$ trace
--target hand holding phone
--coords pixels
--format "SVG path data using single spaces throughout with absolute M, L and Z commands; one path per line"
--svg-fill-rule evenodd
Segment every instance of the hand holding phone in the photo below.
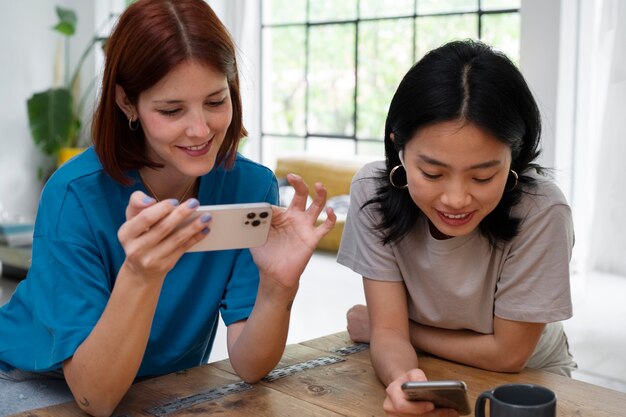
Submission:
M 451 408 L 457 410 L 460 415 L 467 415 L 471 413 L 471 409 L 467 392 L 467 386 L 463 381 L 457 380 L 442 380 L 438 381 L 412 381 L 403 383 L 401 387 L 408 401 L 425 401 L 432 402 L 438 408 Z
M 200 206 L 192 217 L 192 221 L 206 213 L 211 214 L 211 220 L 208 226 L 210 230 L 205 238 L 187 250 L 187 252 L 194 252 L 246 248 L 261 246 L 266 242 L 271 224 L 272 214 L 272 206 L 268 203 L 251 203 L 216 205 Z

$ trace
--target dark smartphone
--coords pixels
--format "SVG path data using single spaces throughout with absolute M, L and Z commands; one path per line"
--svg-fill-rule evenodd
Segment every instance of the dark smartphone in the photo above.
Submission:
M 441 380 L 437 381 L 413 381 L 402 383 L 402 389 L 407 399 L 413 401 L 426 401 L 434 403 L 435 407 L 440 408 L 452 408 L 458 411 L 460 415 L 467 415 L 471 413 L 471 409 L 467 392 L 467 386 L 463 381 L 457 380 Z

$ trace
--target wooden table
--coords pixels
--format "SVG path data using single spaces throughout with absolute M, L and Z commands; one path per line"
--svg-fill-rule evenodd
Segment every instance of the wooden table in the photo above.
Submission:
M 270 417 L 293 416 L 301 417 L 312 416 L 384 416 L 382 405 L 385 395 L 384 388 L 377 378 L 371 365 L 367 345 L 352 344 L 345 331 L 317 339 L 287 346 L 281 361 L 268 378 L 254 385 L 242 383 L 226 360 L 148 380 L 133 385 L 114 415 L 118 417 L 165 417 L 200 416 L 216 414 L 223 416 L 265 416 Z M 430 379 L 462 379 L 467 383 L 472 406 L 479 393 L 502 384 L 516 382 L 540 384 L 553 390 L 558 395 L 557 416 L 626 417 L 626 394 L 553 374 L 529 369 L 517 374 L 507 374 L 486 371 L 427 356 L 420 356 L 420 365 Z M 67 403 L 14 415 L 22 417 L 58 417 L 85 416 L 74 403 Z

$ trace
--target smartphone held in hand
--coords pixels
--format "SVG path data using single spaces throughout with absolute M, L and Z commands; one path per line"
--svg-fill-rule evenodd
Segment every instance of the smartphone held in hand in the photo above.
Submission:
M 463 381 L 457 380 L 440 380 L 438 381 L 413 381 L 402 383 L 402 389 L 407 399 L 413 401 L 425 401 L 432 402 L 438 408 L 452 408 L 458 411 L 459 415 L 467 415 L 471 413 L 471 409 L 467 392 L 467 386 Z
M 272 210 L 270 203 L 250 203 L 217 205 L 199 206 L 192 219 L 196 219 L 206 213 L 211 215 L 211 220 L 208 224 L 209 232 L 203 240 L 197 243 L 187 251 L 192 252 L 247 248 L 261 246 L 266 242 L 271 224 Z

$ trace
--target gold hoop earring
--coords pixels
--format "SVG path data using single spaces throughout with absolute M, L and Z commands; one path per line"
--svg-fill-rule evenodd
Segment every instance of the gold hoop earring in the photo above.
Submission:
M 128 119 L 128 125 L 130 130 L 132 131 L 136 131 L 139 127 L 139 123 L 138 119 L 134 119 L 134 117 L 132 117 Z M 133 122 L 135 122 L 134 126 L 133 123 Z
M 517 172 L 513 170 L 510 170 L 510 172 L 513 176 L 515 178 L 515 182 L 512 187 L 508 188 L 510 189 L 505 189 L 505 192 L 509 192 L 515 189 L 518 184 L 519 177 L 518 176 Z M 507 177 L 507 181 L 508 183 L 508 179 Z
M 404 165 L 400 164 L 396 166 L 390 171 L 389 178 L 389 180 L 392 186 L 398 189 L 404 189 L 408 188 L 408 183 L 402 186 L 397 186 L 399 185 L 395 184 L 393 178 L 395 173 L 399 168 L 403 168 L 403 166 Z

